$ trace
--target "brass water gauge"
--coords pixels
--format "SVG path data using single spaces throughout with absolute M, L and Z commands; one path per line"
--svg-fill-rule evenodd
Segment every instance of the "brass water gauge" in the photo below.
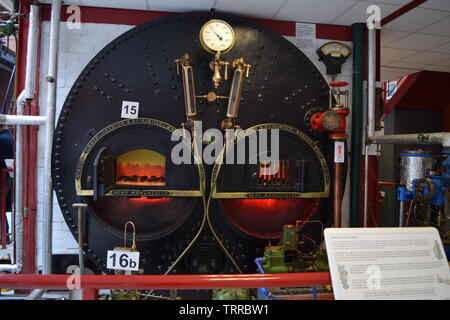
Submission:
M 212 19 L 205 23 L 201 29 L 199 34 L 200 42 L 204 49 L 209 52 L 214 54 L 218 52 L 224 53 L 230 50 L 233 46 L 235 42 L 235 33 L 232 27 L 226 22 L 222 20 L 216 19 Z

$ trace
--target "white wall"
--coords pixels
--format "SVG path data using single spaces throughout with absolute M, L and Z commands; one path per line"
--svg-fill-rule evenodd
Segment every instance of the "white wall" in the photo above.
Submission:
M 56 118 L 58 119 L 62 105 L 69 91 L 79 74 L 90 60 L 107 44 L 134 26 L 90 23 L 82 23 L 79 30 L 67 28 L 67 23 L 61 23 L 58 68 L 57 97 L 57 111 Z M 65 223 L 55 195 L 54 199 L 53 238 L 53 254 L 77 254 L 77 243 Z M 42 22 L 40 71 L 39 76 L 39 104 L 42 116 L 46 111 L 46 103 L 47 87 L 46 76 L 48 68 L 48 63 L 50 28 L 50 22 Z M 41 262 L 43 215 L 43 173 L 44 159 L 43 148 L 38 148 L 38 187 L 37 221 L 38 225 L 37 240 L 38 268 L 41 268 Z M 319 61 L 316 52 L 304 52 L 326 78 L 328 83 L 332 80 L 325 74 L 325 65 Z M 342 74 L 336 80 L 351 82 L 352 74 L 352 65 L 350 57 L 342 69 Z M 349 182 L 344 195 L 343 210 L 343 226 L 348 226 L 349 200 L 348 194 Z M 44 143 L 45 130 L 39 130 L 38 145 L 43 147 Z M 292 43 L 296 44 L 296 37 L 285 37 Z M 317 40 L 318 47 L 328 40 Z M 349 125 L 346 131 L 350 132 Z M 344 43 L 351 46 L 351 43 Z
M 314 51 L 324 44 L 336 40 L 332 39 L 328 40 L 324 39 L 315 39 L 315 50 L 306 51 L 302 51 L 314 64 L 324 77 L 327 82 L 329 83 L 333 81 L 344 81 L 350 83 L 345 89 L 349 90 L 349 105 L 350 113 L 347 119 L 347 123 L 346 132 L 349 137 L 347 141 L 348 143 L 348 149 L 351 150 L 351 143 L 350 139 L 351 133 L 352 102 L 352 84 L 353 70 L 352 55 L 350 55 L 346 62 L 342 65 L 341 74 L 337 75 L 335 79 L 326 74 L 326 67 L 324 63 L 318 60 L 318 54 Z M 342 212 L 341 227 L 348 227 L 350 218 L 350 156 L 349 159 L 346 186 L 342 203 Z M 298 40 L 294 37 L 284 37 L 296 46 Z M 345 44 L 353 50 L 353 42 L 338 41 Z M 332 168 L 329 169 L 332 173 Z

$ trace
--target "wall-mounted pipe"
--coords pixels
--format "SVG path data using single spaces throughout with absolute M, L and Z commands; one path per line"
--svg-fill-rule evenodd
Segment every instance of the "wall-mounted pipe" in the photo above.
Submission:
M 22 191 L 23 187 L 23 128 L 21 124 L 25 124 L 17 121 L 19 119 L 24 120 L 23 116 L 25 104 L 33 99 L 35 95 L 35 87 L 37 52 L 37 43 L 39 28 L 39 7 L 33 4 L 30 8 L 28 36 L 27 43 L 26 68 L 25 81 L 25 87 L 18 97 L 17 100 L 16 112 L 17 116 L 2 115 L 2 120 L 10 124 L 16 124 L 15 163 L 15 206 L 14 210 L 15 214 L 15 233 L 14 237 L 15 247 L 15 266 L 11 265 L 11 271 L 18 272 L 22 271 L 23 253 L 23 195 Z
M 55 122 L 56 103 L 57 75 L 58 49 L 61 8 L 61 0 L 53 0 L 51 7 L 50 43 L 49 58 L 49 65 L 47 78 L 47 101 L 45 143 L 45 152 L 44 175 L 45 179 L 44 186 L 44 213 L 43 236 L 43 274 L 51 274 L 52 240 L 53 205 L 53 188 L 51 176 L 51 155 Z
M 46 117 L 44 116 L 38 116 L 10 115 L 6 115 L 0 114 L 0 123 L 7 125 L 35 125 L 42 126 L 46 124 Z M 19 97 L 18 99 L 18 105 L 19 103 Z M 22 103 L 21 108 L 23 105 Z
M 446 148 L 450 148 L 450 132 L 439 132 L 435 133 L 413 134 L 384 135 L 382 136 L 369 136 L 369 142 L 373 144 L 435 144 L 439 144 Z
M 23 256 L 23 195 L 22 191 L 23 187 L 23 152 L 22 148 L 23 144 L 23 129 L 22 125 L 17 125 L 15 135 L 15 155 L 14 168 L 15 166 L 14 179 L 14 230 L 15 262 L 17 267 L 16 272 L 21 272 L 22 268 Z M 25 95 L 25 90 L 23 90 L 17 99 L 16 112 L 17 116 L 22 116 L 24 112 L 24 107 L 26 102 Z
M 361 186 L 361 163 L 363 127 L 363 92 L 362 69 L 363 45 L 363 31 L 366 25 L 362 23 L 358 23 L 353 25 L 353 70 L 352 93 L 352 112 L 351 141 L 351 147 L 350 176 L 351 183 L 350 200 L 350 226 L 353 227 L 359 226 L 361 197 L 360 198 Z
M 22 267 L 16 264 L 1 264 L 0 267 L 0 272 L 20 272 L 21 268 Z
M 370 137 L 374 135 L 375 128 L 375 124 L 376 82 L 376 28 L 371 28 L 373 29 L 368 29 L 368 103 L 367 122 L 366 131 L 367 133 L 366 138 Z M 365 171 L 364 194 L 364 219 L 363 226 L 367 228 L 368 212 L 368 187 L 369 165 L 369 141 L 366 141 L 365 156 Z

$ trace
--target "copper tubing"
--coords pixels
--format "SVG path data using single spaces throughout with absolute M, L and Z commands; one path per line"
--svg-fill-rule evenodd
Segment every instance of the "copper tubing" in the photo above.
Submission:
M 342 205 L 342 169 L 343 163 L 335 162 L 334 165 L 334 184 L 333 203 L 334 221 L 333 225 L 336 229 L 341 227 Z

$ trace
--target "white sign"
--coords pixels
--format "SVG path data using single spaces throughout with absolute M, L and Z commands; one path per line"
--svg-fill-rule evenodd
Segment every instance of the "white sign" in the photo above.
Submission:
M 300 50 L 304 51 L 308 51 L 312 52 L 316 50 L 316 26 L 315 24 L 305 23 L 298 23 L 297 21 L 296 26 L 296 38 L 297 46 Z
M 438 231 L 434 228 L 327 228 L 325 232 L 325 240 L 335 299 L 339 300 L 365 300 L 436 299 L 450 299 L 450 270 Z
M 121 118 L 138 118 L 139 114 L 139 102 L 127 101 L 122 101 L 122 107 L 121 114 Z
M 125 251 L 115 250 L 108 250 L 107 255 L 107 269 L 121 270 L 138 271 L 139 269 L 139 259 L 140 253 L 138 252 Z
M 344 163 L 345 157 L 345 143 L 341 141 L 335 141 L 334 160 L 335 163 Z

